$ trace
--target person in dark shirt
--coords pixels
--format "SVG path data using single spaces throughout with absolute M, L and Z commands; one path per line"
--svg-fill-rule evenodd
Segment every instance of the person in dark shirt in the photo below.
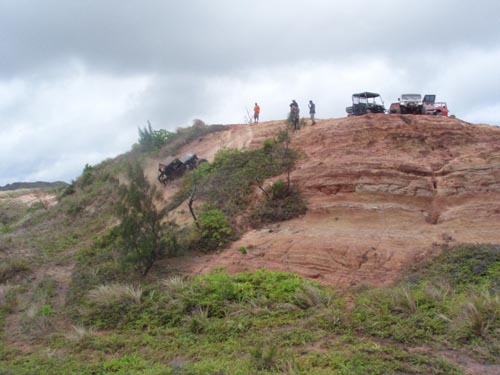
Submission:
M 312 125 L 316 124 L 315 117 L 316 110 L 315 109 L 315 105 L 311 99 L 308 106 L 309 108 L 310 117 L 312 122 Z

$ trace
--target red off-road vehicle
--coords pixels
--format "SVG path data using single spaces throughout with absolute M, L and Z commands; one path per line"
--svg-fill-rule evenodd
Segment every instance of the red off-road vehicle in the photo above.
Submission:
M 437 102 L 435 101 L 436 97 L 436 95 L 431 95 L 429 94 L 424 96 L 423 103 L 425 110 L 425 114 L 429 115 L 444 116 L 448 116 L 449 112 L 446 102 Z

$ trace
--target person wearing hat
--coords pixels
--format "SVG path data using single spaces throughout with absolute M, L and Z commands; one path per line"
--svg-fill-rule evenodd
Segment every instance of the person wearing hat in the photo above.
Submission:
M 312 124 L 313 126 L 316 122 L 315 121 L 315 113 L 316 113 L 315 109 L 315 105 L 311 99 L 309 102 L 308 108 L 309 107 L 310 118 L 311 118 Z

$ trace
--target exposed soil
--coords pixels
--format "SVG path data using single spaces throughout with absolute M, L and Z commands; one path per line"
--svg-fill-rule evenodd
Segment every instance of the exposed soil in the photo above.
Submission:
M 12 192 L 0 192 L 0 200 L 12 200 L 17 201 L 30 207 L 33 203 L 41 202 L 46 208 L 51 207 L 57 203 L 57 198 L 55 194 L 51 194 L 41 190 L 25 189 Z
M 199 259 L 177 260 L 175 266 L 187 272 L 202 273 L 223 265 L 230 273 L 261 268 L 290 271 L 325 284 L 343 287 L 356 284 L 385 285 L 391 282 L 407 264 L 438 254 L 442 244 L 468 242 L 500 243 L 498 224 L 500 220 L 500 128 L 486 125 L 474 125 L 455 119 L 441 117 L 402 115 L 367 115 L 354 118 L 319 120 L 315 126 L 308 126 L 292 134 L 292 146 L 304 154 L 290 177 L 308 201 L 308 212 L 302 217 L 244 233 L 241 239 L 219 254 L 203 256 Z M 186 146 L 178 155 L 193 151 L 210 162 L 218 149 L 260 147 L 265 139 L 270 138 L 286 126 L 283 122 L 267 122 L 256 125 L 233 125 L 223 132 L 210 134 Z M 176 213 L 179 223 L 188 224 L 190 219 L 185 206 Z M 163 190 L 167 200 L 176 192 L 179 186 L 174 183 Z M 157 161 L 151 161 L 150 178 L 155 179 Z M 246 256 L 238 250 L 242 245 L 248 250 Z

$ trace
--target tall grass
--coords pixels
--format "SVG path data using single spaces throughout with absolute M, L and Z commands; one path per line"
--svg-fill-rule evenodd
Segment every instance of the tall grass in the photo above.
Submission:
M 88 297 L 89 301 L 94 303 L 98 306 L 104 307 L 124 303 L 131 303 L 140 304 L 143 291 L 141 287 L 135 287 L 130 285 L 120 284 L 112 284 L 108 285 L 102 285 L 88 292 Z
M 96 332 L 94 328 L 89 328 L 85 327 L 82 325 L 72 325 L 72 331 L 66 334 L 65 337 L 69 340 L 75 342 L 81 342 L 90 338 L 94 336 Z
M 476 337 L 481 337 L 487 339 L 493 339 L 500 340 L 500 296 L 497 292 L 493 292 L 487 289 L 472 290 L 455 311 L 455 315 L 450 319 L 451 323 L 450 328 L 452 334 L 460 340 L 470 340 Z

